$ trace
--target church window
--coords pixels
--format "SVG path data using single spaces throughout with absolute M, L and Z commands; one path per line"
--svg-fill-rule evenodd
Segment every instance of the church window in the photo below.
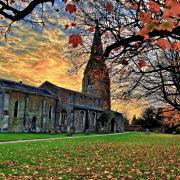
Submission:
M 96 116 L 94 112 L 91 114 L 91 125 L 94 126 L 95 126 L 95 120 Z
M 69 103 L 74 103 L 74 95 L 75 94 L 71 93 L 69 95 Z
M 49 119 L 52 119 L 52 106 L 50 104 L 49 111 Z
M 67 120 L 67 111 L 63 110 L 61 112 L 61 123 L 62 125 L 66 124 Z
M 80 114 L 79 121 L 79 125 L 82 126 L 84 125 L 84 115 L 85 115 L 84 111 L 81 111 Z
M 93 102 L 91 97 L 89 100 L 89 105 L 92 106 L 93 106 Z
M 18 110 L 19 104 L 18 99 L 15 103 L 14 108 L 14 117 L 17 118 L 18 116 Z
M 99 99 L 98 102 L 98 107 L 101 107 L 102 105 L 102 100 Z
M 83 104 L 83 97 L 81 95 L 79 98 L 79 104 Z

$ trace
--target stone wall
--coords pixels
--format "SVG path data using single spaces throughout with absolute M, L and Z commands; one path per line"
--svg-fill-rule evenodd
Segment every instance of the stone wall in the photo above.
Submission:
M 10 92 L 9 93 L 8 114 L 8 131 L 12 132 L 33 131 L 33 132 L 48 131 L 54 128 L 56 99 L 52 98 L 38 95 L 30 94 L 25 93 L 16 91 L 12 91 Z M 17 112 L 15 115 L 15 108 L 16 104 L 18 106 L 17 108 Z
M 9 97 L 9 93 L 8 95 L 5 91 L 2 90 L 0 94 L 0 115 L 1 113 L 0 118 L 0 131 L 7 131 L 8 127 L 8 116 L 9 118 L 8 111 Z

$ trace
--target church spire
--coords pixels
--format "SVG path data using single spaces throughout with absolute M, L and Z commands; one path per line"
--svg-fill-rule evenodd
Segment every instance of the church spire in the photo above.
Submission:
M 93 43 L 91 49 L 91 53 L 90 58 L 85 69 L 84 74 L 82 88 L 83 93 L 93 96 L 97 96 L 101 98 L 102 102 L 102 109 L 109 109 L 111 108 L 110 91 L 110 80 L 108 70 L 106 66 L 105 59 L 103 56 L 103 47 L 101 39 L 101 34 L 98 22 L 96 22 L 96 26 L 94 34 Z
M 103 47 L 101 39 L 101 34 L 98 21 L 96 21 L 95 33 L 94 34 L 93 43 L 91 49 L 91 56 L 103 56 Z

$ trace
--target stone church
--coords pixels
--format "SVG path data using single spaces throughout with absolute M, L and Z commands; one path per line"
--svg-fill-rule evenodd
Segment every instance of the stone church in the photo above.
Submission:
M 101 36 L 97 25 L 94 37 L 90 58 L 85 69 L 82 85 L 82 92 L 78 92 L 60 87 L 50 82 L 46 81 L 39 87 L 30 86 L 21 82 L 16 82 L 4 79 L 0 79 L 0 132 L 71 132 L 69 131 L 78 132 L 84 132 L 88 131 L 93 132 L 97 131 L 100 132 L 124 132 L 124 122 L 122 114 L 111 110 L 110 83 L 110 79 L 103 55 L 103 49 L 101 41 Z

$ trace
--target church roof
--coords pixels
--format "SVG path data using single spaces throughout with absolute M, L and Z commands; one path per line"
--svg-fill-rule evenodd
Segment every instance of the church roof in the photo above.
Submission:
M 55 97 L 55 95 L 49 91 L 45 89 L 29 85 L 25 84 L 21 82 L 17 82 L 9 80 L 4 79 L 0 79 L 0 87 L 4 89 L 11 90 L 13 90 L 23 92 L 34 94 L 36 94 L 44 96 Z
M 92 98 L 99 98 L 100 100 L 100 97 L 99 96 L 95 96 L 94 94 L 94 96 L 88 95 L 85 93 L 84 93 L 77 91 L 65 88 L 61 87 L 58 86 L 48 81 L 46 81 L 39 87 L 44 87 L 42 86 L 47 85 L 54 88 L 58 90 L 62 90 L 67 91 L 78 94 Z
M 73 104 L 73 108 L 76 109 L 80 109 L 89 110 L 93 110 L 101 112 L 102 112 L 104 111 L 100 108 L 95 107 L 91 106 L 83 105 Z

